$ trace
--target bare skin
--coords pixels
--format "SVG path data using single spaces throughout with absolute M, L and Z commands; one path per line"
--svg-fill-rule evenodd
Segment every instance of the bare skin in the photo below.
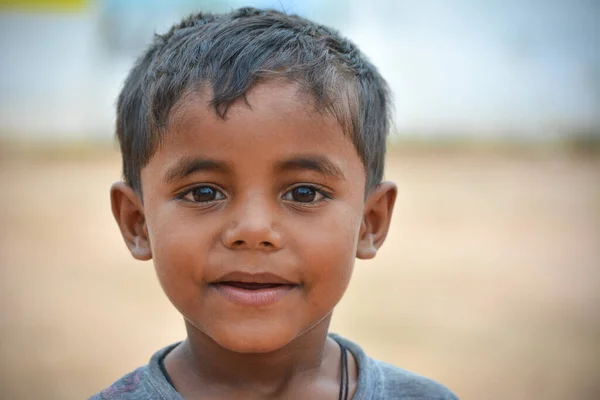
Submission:
M 231 107 L 225 120 L 218 118 L 202 93 L 190 96 L 174 110 L 163 141 L 141 173 L 143 197 L 122 182 L 114 184 L 111 193 L 114 213 L 132 255 L 141 260 L 153 259 L 158 278 L 165 293 L 185 319 L 188 338 L 165 358 L 165 366 L 177 390 L 185 399 L 337 399 L 340 385 L 340 348 L 327 334 L 332 313 L 347 288 L 356 258 L 371 259 L 386 238 L 396 194 L 396 185 L 385 181 L 365 196 L 366 171 L 351 140 L 332 116 L 315 110 L 311 100 L 291 83 L 273 82 L 260 84 L 247 94 L 248 104 L 240 100 Z M 355 360 L 350 355 L 350 394 L 356 391 L 357 371 Z
M 185 399 L 221 399 L 237 398 L 254 399 L 302 399 L 311 398 L 338 399 L 341 374 L 340 365 L 340 349 L 337 343 L 328 337 L 325 341 L 316 341 L 312 336 L 322 335 L 322 332 L 309 332 L 301 339 L 273 353 L 265 354 L 248 354 L 232 353 L 221 347 L 213 346 L 210 338 L 195 338 L 194 341 L 205 342 L 201 349 L 192 350 L 191 341 L 185 341 L 168 355 L 165 361 L 168 370 L 173 378 L 174 384 Z M 358 374 L 354 358 L 349 355 L 350 399 L 356 390 Z M 308 346 L 324 343 L 320 348 L 306 348 L 301 342 L 306 342 Z M 202 354 L 202 362 L 198 364 L 196 354 Z M 205 352 L 210 348 L 214 353 Z

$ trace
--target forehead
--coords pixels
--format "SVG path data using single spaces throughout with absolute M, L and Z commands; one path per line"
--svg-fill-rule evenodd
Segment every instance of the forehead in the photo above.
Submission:
M 327 132 L 332 139 L 336 136 L 347 136 L 338 121 L 325 109 L 319 106 L 314 97 L 298 85 L 282 79 L 277 79 L 258 84 L 253 87 L 229 105 L 226 115 L 223 119 L 217 114 L 211 102 L 212 96 L 209 89 L 204 87 L 187 95 L 175 106 L 168 123 L 165 136 L 178 135 L 195 130 L 202 130 L 206 133 L 216 131 L 228 139 L 244 140 L 244 133 L 253 133 L 248 125 L 245 129 L 239 129 L 249 122 L 260 124 L 263 128 L 272 127 L 277 127 L 282 136 L 299 129 L 305 130 L 307 134 L 316 131 Z M 273 140 L 277 138 L 270 129 L 264 131 Z M 207 135 L 202 135 L 204 140 Z M 306 135 L 307 140 L 311 135 Z
M 300 90 L 296 84 L 275 81 L 257 85 L 229 107 L 225 120 L 219 117 L 210 103 L 210 97 L 201 91 L 185 96 L 174 109 L 160 144 L 147 167 L 161 163 L 165 168 L 182 158 L 201 157 L 226 161 L 241 168 L 255 168 L 279 162 L 283 159 L 300 156 L 327 156 L 344 172 L 352 175 L 357 172 L 364 176 L 364 168 L 353 143 L 336 119 L 330 113 L 318 110 L 312 97 Z
M 273 156 L 302 151 L 323 152 L 330 152 L 331 156 L 354 159 L 360 163 L 360 159 L 352 141 L 334 116 L 324 110 L 318 110 L 312 97 L 300 90 L 296 84 L 275 81 L 257 85 L 247 92 L 244 98 L 240 98 L 229 107 L 226 117 L 222 119 L 215 112 L 210 103 L 210 97 L 201 91 L 185 96 L 173 111 L 157 153 L 168 153 L 172 156 L 178 153 L 200 152 L 216 156 L 237 148 L 252 147 L 260 150 L 260 154 Z

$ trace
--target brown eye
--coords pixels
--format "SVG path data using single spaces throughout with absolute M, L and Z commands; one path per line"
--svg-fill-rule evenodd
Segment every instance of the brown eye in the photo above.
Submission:
M 306 202 L 306 203 L 314 201 L 317 194 L 316 190 L 312 188 L 304 186 L 300 186 L 291 190 L 291 195 L 294 200 L 298 202 Z
M 183 196 L 183 199 L 189 201 L 199 203 L 204 203 L 222 199 L 225 197 L 222 192 L 212 187 L 208 186 L 200 186 L 192 189 Z
M 283 200 L 301 203 L 314 204 L 331 197 L 318 188 L 311 186 L 305 185 L 303 186 L 298 186 L 291 189 L 283 195 Z

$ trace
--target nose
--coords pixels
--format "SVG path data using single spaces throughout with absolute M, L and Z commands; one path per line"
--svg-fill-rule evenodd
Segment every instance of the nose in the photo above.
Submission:
M 280 249 L 282 245 L 281 234 L 274 228 L 274 210 L 271 210 L 267 201 L 256 199 L 257 196 L 252 199 L 244 202 L 233 212 L 234 217 L 230 225 L 224 231 L 222 237 L 223 244 L 228 248 L 233 249 L 244 249 L 266 251 L 274 251 Z

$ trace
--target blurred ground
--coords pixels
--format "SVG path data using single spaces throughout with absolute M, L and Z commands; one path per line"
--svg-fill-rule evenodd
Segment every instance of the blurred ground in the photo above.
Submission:
M 397 182 L 400 190 L 391 234 L 375 261 L 357 264 L 352 285 L 337 311 L 332 329 L 360 343 L 370 355 L 433 378 L 447 385 L 463 399 L 559 399 L 590 400 L 600 398 L 600 163 L 600 158 L 555 150 L 533 151 L 447 151 L 391 152 L 386 177 Z M 158 287 L 151 264 L 131 260 L 109 211 L 108 188 L 119 176 L 119 157 L 115 151 L 34 152 L 6 149 L 0 152 L 0 298 L 2 309 L 0 320 L 0 399 L 80 399 L 88 397 L 130 370 L 145 363 L 156 349 L 183 337 L 183 325 Z

